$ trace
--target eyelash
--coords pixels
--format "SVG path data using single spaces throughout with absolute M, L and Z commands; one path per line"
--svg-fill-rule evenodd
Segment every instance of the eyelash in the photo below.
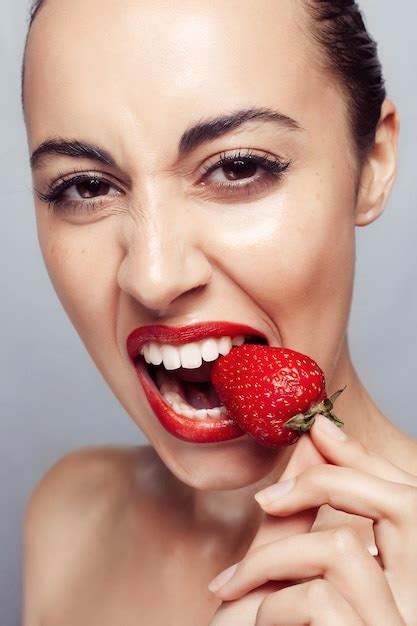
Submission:
M 43 192 L 36 190 L 37 195 L 41 201 L 47 204 L 50 211 L 55 214 L 73 214 L 81 213 L 88 214 L 97 210 L 98 206 L 103 203 L 103 198 L 97 197 L 90 200 L 81 200 L 77 201 L 71 200 L 66 200 L 62 197 L 66 191 L 74 186 L 88 182 L 95 182 L 107 184 L 114 189 L 115 185 L 110 180 L 96 173 L 81 173 L 74 171 L 69 178 L 67 177 L 58 182 L 48 186 L 47 191 Z
M 223 183 L 215 183 L 213 186 L 222 191 L 233 193 L 246 188 L 248 194 L 257 192 L 267 187 L 275 181 L 280 180 L 290 164 L 290 161 L 284 161 L 265 152 L 261 155 L 257 154 L 250 150 L 244 152 L 239 151 L 233 154 L 221 153 L 214 164 L 204 167 L 204 176 L 206 177 L 214 171 L 239 160 L 254 164 L 262 168 L 265 172 L 261 177 L 253 181 L 235 184 Z M 204 182 L 200 184 L 206 186 Z
M 211 173 L 225 166 L 230 165 L 237 161 L 243 161 L 247 164 L 252 163 L 263 169 L 264 173 L 258 178 L 249 182 L 225 183 L 207 183 L 203 180 L 198 184 L 204 189 L 209 189 L 213 187 L 222 193 L 233 194 L 246 191 L 246 197 L 255 194 L 281 180 L 292 161 L 284 161 L 267 153 L 260 155 L 250 150 L 242 152 L 240 148 L 235 154 L 221 153 L 214 163 L 203 168 L 203 179 L 207 178 Z M 48 205 L 48 209 L 55 214 L 76 214 L 80 213 L 87 214 L 97 211 L 106 201 L 107 195 L 94 198 L 90 200 L 86 199 L 77 201 L 64 199 L 64 192 L 77 185 L 88 182 L 106 184 L 115 189 L 114 184 L 106 178 L 96 173 L 80 173 L 76 171 L 69 178 L 67 177 L 58 182 L 48 186 L 47 191 L 43 193 L 39 191 L 36 192 L 40 200 Z

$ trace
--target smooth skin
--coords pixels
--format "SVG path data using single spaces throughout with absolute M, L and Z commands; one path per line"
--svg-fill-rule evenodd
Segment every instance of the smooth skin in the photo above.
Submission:
M 70 453 L 49 470 L 34 490 L 26 511 L 24 626 L 173 624 L 231 626 L 245 606 L 252 605 L 248 625 L 335 622 L 351 625 L 373 623 L 351 588 L 351 572 L 359 567 L 357 585 L 379 589 L 371 595 L 377 616 L 389 604 L 398 624 L 415 625 L 416 608 L 409 592 L 417 581 L 411 559 L 417 543 L 410 526 L 410 511 L 416 510 L 417 442 L 400 431 L 376 406 L 357 375 L 349 355 L 347 331 L 355 268 L 355 229 L 372 223 L 382 214 L 397 171 L 398 111 L 389 99 L 383 104 L 374 147 L 360 167 L 350 132 L 344 91 L 322 67 L 302 0 L 227 0 L 142 0 L 48 0 L 34 22 L 27 47 L 24 101 L 30 154 L 50 139 L 90 142 L 112 156 L 112 165 L 93 159 L 52 154 L 38 162 L 33 172 L 39 241 L 49 275 L 60 300 L 105 381 L 149 441 L 150 446 L 87 448 Z M 136 326 L 161 323 L 176 326 L 207 320 L 226 320 L 248 324 L 265 333 L 271 346 L 285 345 L 313 357 L 324 370 L 329 392 L 348 386 L 337 402 L 337 413 L 344 421 L 349 444 L 336 444 L 321 436 L 317 425 L 293 447 L 267 451 L 248 437 L 218 444 L 198 445 L 178 440 L 163 429 L 147 402 L 126 353 L 126 337 Z M 181 135 L 196 123 L 250 108 L 275 110 L 296 121 L 291 125 L 256 119 L 180 154 Z M 277 508 L 268 516 L 252 496 L 277 481 L 290 466 L 300 482 L 290 502 L 297 517 L 280 518 L 290 510 Z M 261 165 L 237 179 L 218 163 L 220 155 L 243 158 L 248 153 L 288 165 L 283 176 L 274 179 Z M 42 196 L 75 171 L 104 178 L 95 198 L 86 198 L 86 187 L 73 185 L 52 212 Z M 223 569 L 240 560 L 231 603 L 207 590 L 207 583 Z M 323 576 L 323 582 L 308 581 L 273 593 L 250 591 L 264 578 L 292 577 L 300 579 Z M 379 562 L 359 548 L 374 541 L 372 526 L 375 512 L 390 516 L 379 523 L 376 543 L 385 560 Z M 314 518 L 304 512 L 303 483 L 311 488 Z M 359 483 L 365 486 L 361 510 L 352 510 Z M 292 560 L 295 536 L 300 535 L 302 562 Z M 376 495 L 392 504 L 390 511 L 376 511 Z M 328 562 L 317 551 L 327 537 L 334 550 L 328 550 Z M 337 470 L 345 471 L 343 500 Z M 285 541 L 254 551 L 269 541 Z M 308 468 L 318 462 L 322 467 L 316 473 Z
M 415 518 L 417 503 L 417 477 L 372 452 L 351 436 L 342 437 L 340 431 L 323 416 L 318 416 L 309 436 L 301 438 L 280 481 L 257 496 L 263 509 L 267 514 L 249 551 L 241 561 L 229 569 L 229 577 L 222 574 L 209 585 L 213 592 L 227 603 L 221 606 L 209 626 L 268 626 L 298 624 L 355 626 L 388 624 L 392 626 L 416 625 L 417 603 L 415 592 L 417 553 Z M 319 507 L 329 505 L 334 509 L 372 520 L 375 544 L 365 543 L 349 524 L 344 523 L 329 529 L 310 532 Z M 276 487 L 289 479 L 291 488 L 276 494 Z M 287 581 L 286 585 L 271 586 L 270 581 Z M 379 554 L 374 558 L 376 545 Z M 249 593 L 257 588 L 256 594 Z

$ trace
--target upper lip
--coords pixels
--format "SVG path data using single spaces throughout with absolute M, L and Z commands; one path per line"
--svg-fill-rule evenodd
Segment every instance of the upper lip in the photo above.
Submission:
M 224 321 L 216 321 L 212 322 L 201 322 L 194 324 L 185 326 L 177 327 L 165 325 L 149 325 L 136 328 L 128 335 L 126 343 L 128 355 L 132 361 L 139 355 L 142 347 L 148 342 L 152 341 L 163 343 L 179 345 L 200 340 L 209 337 L 218 338 L 224 336 L 249 335 L 255 335 L 263 338 L 268 341 L 266 335 L 257 329 L 246 325 Z

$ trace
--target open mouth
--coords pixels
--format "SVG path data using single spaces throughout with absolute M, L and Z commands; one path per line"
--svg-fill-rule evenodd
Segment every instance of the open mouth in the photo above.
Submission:
M 268 343 L 265 338 L 254 335 L 249 335 L 234 338 L 232 343 L 212 360 L 204 360 L 204 356 L 200 358 L 201 364 L 193 368 L 191 361 L 184 359 L 180 360 L 175 350 L 171 356 L 158 364 L 154 362 L 162 360 L 161 351 L 145 352 L 136 357 L 135 363 L 145 369 L 165 402 L 171 407 L 174 412 L 185 417 L 198 419 L 217 418 L 225 416 L 227 412 L 211 382 L 211 372 L 214 364 L 219 357 L 233 349 L 234 345 L 251 344 L 267 345 Z

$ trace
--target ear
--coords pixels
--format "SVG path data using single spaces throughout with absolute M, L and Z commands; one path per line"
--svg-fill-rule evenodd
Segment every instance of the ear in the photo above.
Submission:
M 400 123 L 398 112 L 392 100 L 387 99 L 382 103 L 380 119 L 377 126 L 374 144 L 362 168 L 355 214 L 355 222 L 357 226 L 365 226 L 373 222 L 382 214 L 391 191 L 397 173 L 398 161 L 397 145 Z

